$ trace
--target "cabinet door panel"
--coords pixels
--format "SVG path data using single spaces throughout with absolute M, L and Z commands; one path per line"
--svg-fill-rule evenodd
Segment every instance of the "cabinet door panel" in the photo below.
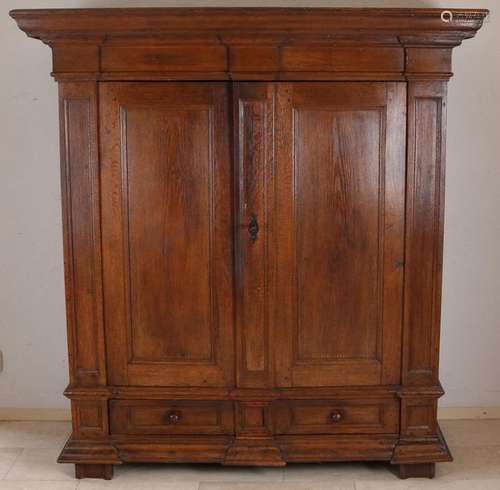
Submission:
M 279 83 L 277 100 L 276 215 L 277 238 L 276 289 L 276 332 L 278 349 L 277 364 L 278 386 L 323 386 L 398 383 L 400 364 L 404 207 L 405 88 L 403 84 L 367 83 Z
M 232 381 L 232 320 L 231 173 L 228 144 L 227 87 L 224 83 L 201 83 L 125 84 L 101 84 L 102 172 L 105 283 L 106 323 L 111 379 L 117 384 L 225 386 Z
M 312 362 L 333 361 L 344 358 L 357 359 L 374 359 L 377 353 L 377 338 L 378 306 L 377 295 L 380 278 L 378 272 L 382 249 L 378 247 L 379 201 L 379 148 L 381 137 L 380 108 L 341 111 L 305 109 L 294 112 L 294 125 L 297 139 L 295 143 L 295 188 L 297 303 L 297 354 L 299 359 Z

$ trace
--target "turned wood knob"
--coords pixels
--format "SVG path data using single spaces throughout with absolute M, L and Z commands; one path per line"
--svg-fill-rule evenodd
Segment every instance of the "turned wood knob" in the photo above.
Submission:
M 177 411 L 172 411 L 168 412 L 166 417 L 167 421 L 168 424 L 172 424 L 172 425 L 176 424 L 180 421 L 182 417 L 181 412 Z
M 333 423 L 337 423 L 343 420 L 344 416 L 344 414 L 342 410 L 333 410 L 330 415 L 330 419 Z

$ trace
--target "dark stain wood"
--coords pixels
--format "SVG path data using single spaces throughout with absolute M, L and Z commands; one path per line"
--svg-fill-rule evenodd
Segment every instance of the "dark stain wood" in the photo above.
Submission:
M 387 461 L 398 466 L 401 477 L 434 477 L 435 463 L 452 459 L 437 422 L 437 402 L 444 392 L 438 380 L 443 228 L 447 80 L 452 76 L 451 50 L 478 31 L 488 11 L 452 9 L 453 21 L 443 22 L 437 9 L 133 9 L 17 10 L 10 13 L 23 31 L 53 48 L 53 75 L 59 82 L 62 194 L 70 382 L 65 392 L 72 405 L 73 431 L 58 460 L 76 465 L 76 478 L 112 478 L 113 465 L 129 462 L 203 462 L 229 465 L 282 466 L 289 462 L 354 461 Z

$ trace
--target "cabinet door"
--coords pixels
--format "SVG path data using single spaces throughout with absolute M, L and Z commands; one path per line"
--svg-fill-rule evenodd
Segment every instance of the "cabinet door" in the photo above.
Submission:
M 391 384 L 399 382 L 402 309 L 406 103 L 406 85 L 402 83 L 298 83 L 277 84 L 276 117 L 275 233 L 274 342 L 276 353 L 277 386 L 290 387 Z
M 104 271 L 105 321 L 110 383 L 118 385 L 195 386 L 227 386 L 233 384 L 233 286 L 231 169 L 229 144 L 228 85 L 224 83 L 104 83 L 100 84 L 100 112 L 103 264 Z

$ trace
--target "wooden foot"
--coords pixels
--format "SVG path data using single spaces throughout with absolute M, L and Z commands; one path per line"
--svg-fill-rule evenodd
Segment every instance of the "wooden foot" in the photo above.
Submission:
M 435 463 L 427 463 L 423 464 L 399 464 L 399 475 L 401 479 L 414 478 L 433 478 L 435 475 Z
M 75 475 L 77 479 L 92 478 L 110 480 L 113 478 L 113 465 L 107 464 L 75 464 Z

